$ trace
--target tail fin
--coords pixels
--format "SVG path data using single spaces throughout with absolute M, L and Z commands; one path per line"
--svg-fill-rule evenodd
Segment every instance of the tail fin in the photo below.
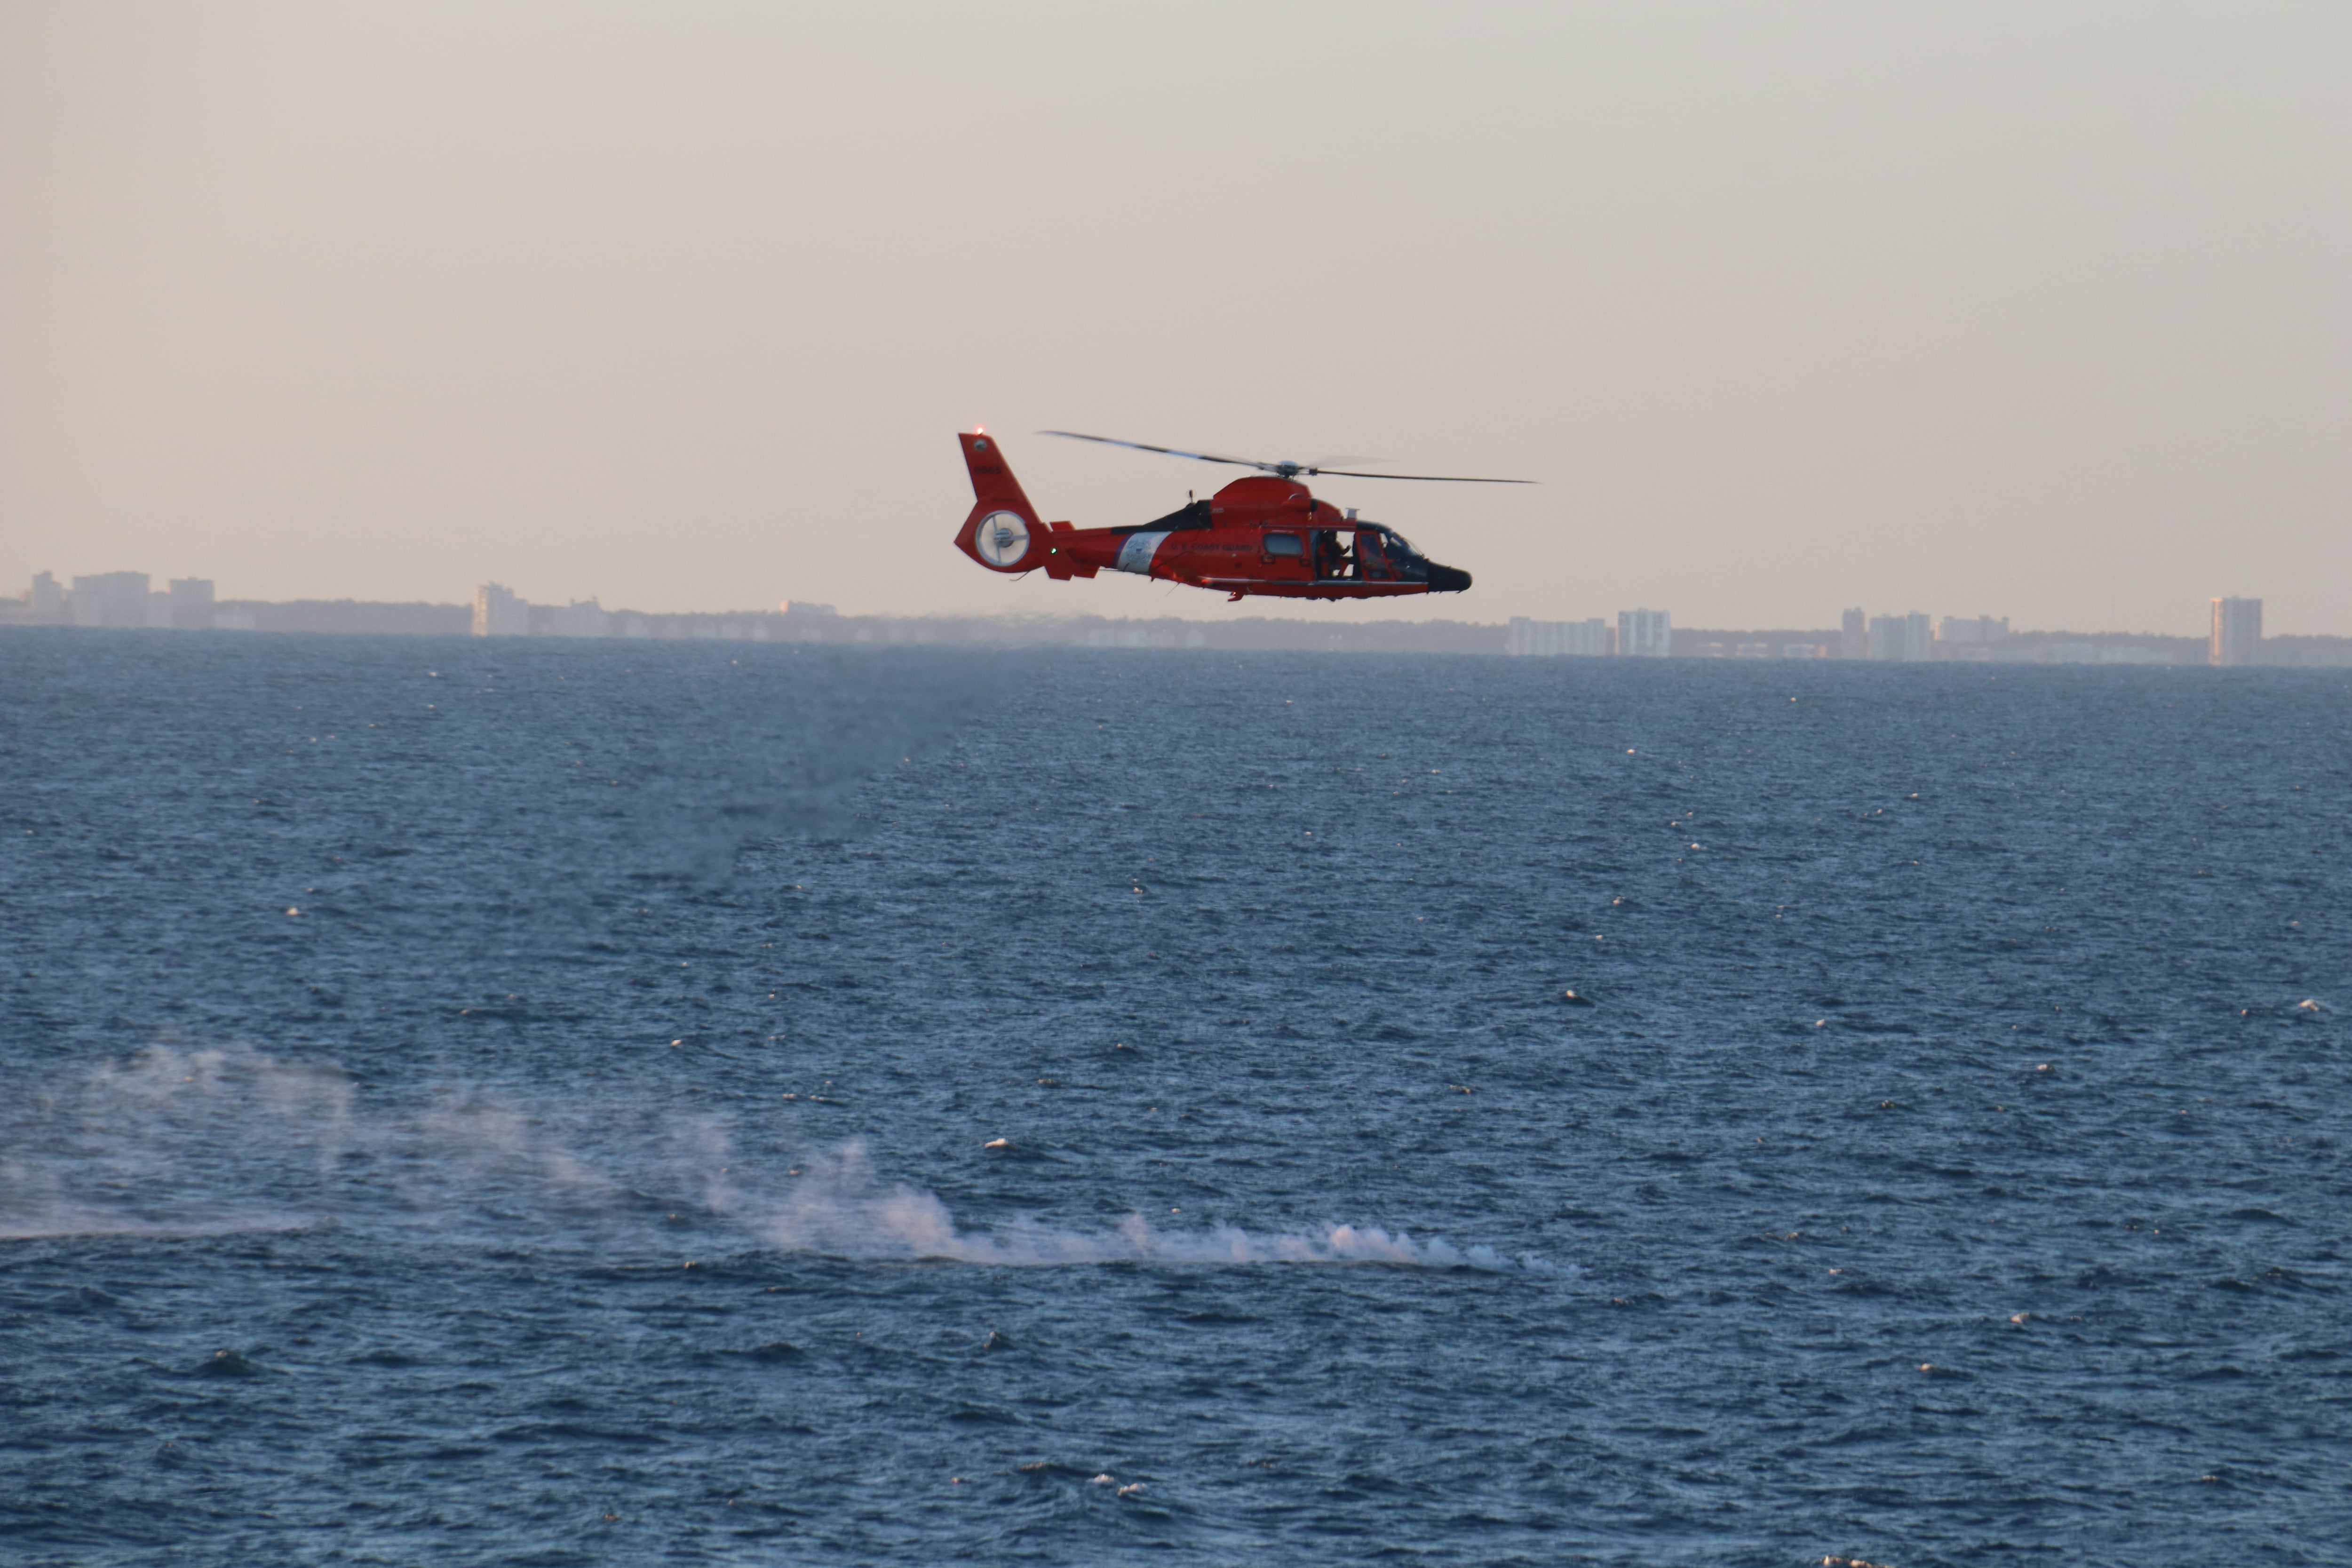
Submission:
M 1047 531 L 1014 478 L 994 437 L 977 432 L 959 435 L 977 501 L 955 539 L 956 546 L 987 568 L 1004 573 L 1027 572 L 1044 563 L 1050 552 L 1045 541 Z
M 959 434 L 977 501 L 1006 506 L 1034 520 L 1036 516 L 995 439 L 979 432 Z

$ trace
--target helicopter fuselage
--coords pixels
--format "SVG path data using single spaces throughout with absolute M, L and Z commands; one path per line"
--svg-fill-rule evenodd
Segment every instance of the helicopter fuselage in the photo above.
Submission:
M 1014 574 L 1041 570 L 1056 581 L 1118 571 L 1225 593 L 1234 599 L 1248 595 L 1313 599 L 1361 599 L 1465 590 L 1471 584 L 1469 574 L 1427 561 L 1395 531 L 1319 500 L 1297 479 L 1263 474 L 1243 478 L 1161 518 L 1131 526 L 1077 530 L 1066 521 L 1042 522 L 1025 498 L 992 436 L 973 432 L 960 436 L 977 500 L 955 541 L 959 548 L 989 570 Z

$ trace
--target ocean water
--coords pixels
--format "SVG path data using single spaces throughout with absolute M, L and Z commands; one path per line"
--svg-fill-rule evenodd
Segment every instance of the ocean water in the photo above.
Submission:
M 19 1564 L 1014 1563 L 2341 1563 L 2352 1556 L 2352 1325 L 2347 1293 L 2352 695 L 2341 672 L 785 648 L 13 631 L 0 640 L 0 1555 Z

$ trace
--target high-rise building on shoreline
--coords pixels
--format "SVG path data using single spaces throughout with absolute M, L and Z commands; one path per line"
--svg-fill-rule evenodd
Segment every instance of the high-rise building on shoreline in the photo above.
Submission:
M 2009 636 L 2008 618 L 1980 616 L 1968 618 L 1945 616 L 1937 624 L 1934 639 L 1940 652 L 1965 647 L 1982 647 L 1997 642 Z
M 552 637 L 598 638 L 616 634 L 613 620 L 596 597 L 559 605 L 530 604 L 502 585 L 491 582 L 478 588 L 473 607 L 472 634 L 477 637 Z
M 1843 610 L 1839 657 L 1847 659 L 1865 659 L 1871 656 L 1866 612 L 1859 607 Z
M 1933 643 L 1929 616 L 1915 612 L 1906 615 L 1873 616 L 1869 623 L 1869 658 L 1875 661 L 1923 662 L 1931 657 Z
M 170 580 L 167 599 L 168 616 L 166 622 L 174 630 L 208 630 L 214 627 L 215 585 L 211 580 L 192 578 Z
M 1664 610 L 1636 609 L 1619 612 L 1615 652 L 1622 657 L 1667 658 L 1672 654 L 1671 614 Z
M 485 637 L 529 635 L 529 606 L 509 589 L 495 582 L 478 586 L 474 599 L 472 635 Z
M 2252 665 L 2261 661 L 2263 637 L 2263 601 L 2258 598 L 2216 597 L 2210 600 L 2210 628 L 2209 663 L 2217 666 Z
M 133 572 L 119 572 L 77 576 L 72 581 L 70 605 L 72 624 L 81 626 L 120 628 L 144 627 L 150 624 L 148 574 Z

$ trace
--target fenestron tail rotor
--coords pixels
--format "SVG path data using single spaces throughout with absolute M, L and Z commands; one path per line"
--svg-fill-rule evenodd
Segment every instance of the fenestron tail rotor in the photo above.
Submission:
M 1477 477 L 1381 473 L 1323 467 L 1318 464 L 1289 461 L 1271 462 L 1193 451 L 1074 432 L 1052 430 L 1040 433 L 1202 461 L 1250 468 L 1286 479 L 1319 475 L 1436 482 L 1460 482 L 1531 484 L 1538 482 L 1526 479 Z

